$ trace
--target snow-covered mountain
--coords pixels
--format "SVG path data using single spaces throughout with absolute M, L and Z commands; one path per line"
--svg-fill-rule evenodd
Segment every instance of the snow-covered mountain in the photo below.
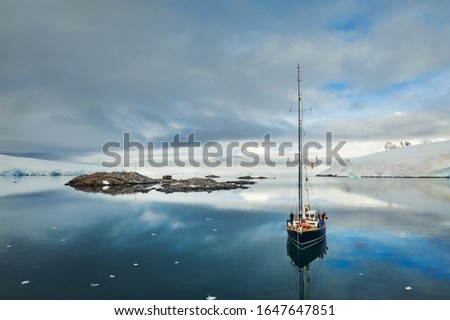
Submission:
M 81 164 L 61 162 L 28 158 L 9 156 L 0 154 L 0 176 L 75 176 L 96 171 L 105 171 L 103 167 L 99 166 Z
M 335 164 L 322 172 L 318 175 L 325 176 L 362 177 L 450 177 L 450 141 L 433 143 L 411 146 L 377 153 L 348 160 L 346 167 Z M 109 171 L 106 167 L 99 166 L 35 159 L 9 156 L 0 154 L 0 176 L 73 176 L 100 171 Z
M 362 177 L 450 177 L 450 141 L 432 143 L 412 146 L 385 151 L 347 160 L 348 167 L 335 164 L 318 175 L 323 176 Z

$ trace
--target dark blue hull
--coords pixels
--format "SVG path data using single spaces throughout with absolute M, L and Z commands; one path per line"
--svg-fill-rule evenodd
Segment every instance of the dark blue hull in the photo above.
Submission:
M 305 249 L 323 240 L 326 236 L 326 226 L 324 227 L 319 229 L 308 231 L 304 231 L 303 233 L 297 232 L 288 228 L 287 230 L 288 236 L 290 241 L 301 249 Z

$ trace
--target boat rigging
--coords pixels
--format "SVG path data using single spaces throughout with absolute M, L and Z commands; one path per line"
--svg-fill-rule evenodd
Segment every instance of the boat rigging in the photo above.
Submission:
M 296 213 L 291 212 L 289 219 L 285 222 L 289 240 L 301 249 L 305 249 L 323 240 L 326 236 L 326 221 L 327 217 L 325 212 L 321 213 L 311 207 L 309 203 L 305 203 L 305 193 L 306 179 L 303 171 L 305 166 L 304 164 L 305 160 L 303 156 L 303 119 L 302 96 L 302 82 L 300 69 L 300 65 L 297 65 L 298 104 L 298 174 L 298 208 Z

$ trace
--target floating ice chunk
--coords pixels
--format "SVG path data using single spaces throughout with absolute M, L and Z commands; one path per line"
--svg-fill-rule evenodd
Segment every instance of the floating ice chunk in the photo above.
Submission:
M 97 287 L 101 285 L 98 283 L 91 283 L 90 286 L 93 287 Z
M 213 219 L 211 218 L 206 218 L 206 221 L 211 221 Z
M 179 264 L 179 261 L 175 261 L 174 264 Z
M 110 184 L 108 180 L 103 180 L 102 183 L 104 185 L 109 185 Z
M 407 291 L 412 290 L 412 287 L 408 286 L 404 288 L 406 289 L 404 290 L 409 290 Z
M 112 274 L 108 276 L 111 278 L 115 278 L 115 275 Z
M 53 226 L 52 229 L 57 229 L 57 227 L 55 226 Z
M 217 232 L 219 230 L 217 229 L 213 229 L 214 232 Z
M 137 263 L 133 263 L 133 266 L 138 266 L 140 264 Z
M 361 276 L 364 274 L 362 273 L 357 274 L 360 276 Z
M 31 282 L 28 280 L 23 281 L 20 283 L 23 285 L 28 284 Z
M 60 240 L 63 242 L 66 242 L 66 239 L 64 238 Z
M 206 298 L 206 300 L 216 300 L 217 298 L 218 297 L 212 296 L 209 294 L 208 295 Z
M 11 248 L 11 245 L 8 245 L 5 247 L 10 248 Z
M 156 236 L 156 233 L 152 233 L 152 236 Z

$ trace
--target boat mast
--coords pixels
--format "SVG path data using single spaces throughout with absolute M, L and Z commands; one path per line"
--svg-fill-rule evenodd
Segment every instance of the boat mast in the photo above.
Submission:
M 303 169 L 303 160 L 302 147 L 303 143 L 302 116 L 302 102 L 301 83 L 300 64 L 297 65 L 298 69 L 298 160 L 299 164 L 298 173 L 298 189 L 299 213 L 304 219 L 303 196 L 303 177 L 302 173 Z

